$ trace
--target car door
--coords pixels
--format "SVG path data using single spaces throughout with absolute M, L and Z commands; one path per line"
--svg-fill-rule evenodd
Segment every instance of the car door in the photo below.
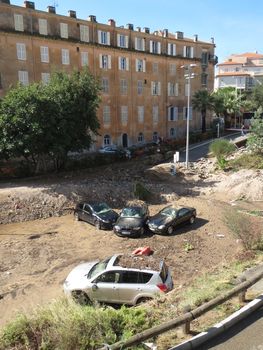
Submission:
M 136 271 L 128 270 L 126 271 L 122 271 L 120 278 L 119 287 L 119 296 L 120 302 L 130 304 L 132 304 L 135 298 L 141 291 L 142 286 L 138 283 L 139 281 L 139 273 Z
M 94 280 L 90 291 L 89 295 L 92 300 L 96 300 L 102 302 L 115 303 L 119 303 L 119 286 L 120 272 L 118 271 L 107 271 L 105 272 L 104 272 Z
M 88 204 L 84 204 L 83 211 L 83 215 L 82 213 L 83 217 L 82 220 L 83 220 L 89 223 L 93 223 L 93 218 L 92 211 L 89 205 Z
M 178 211 L 177 218 L 177 223 L 180 224 L 188 220 L 189 220 L 190 216 L 190 211 L 186 208 L 182 208 Z

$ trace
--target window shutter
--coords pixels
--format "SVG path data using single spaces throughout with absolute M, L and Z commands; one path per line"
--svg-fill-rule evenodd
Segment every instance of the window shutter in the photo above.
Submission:
M 117 46 L 120 47 L 120 34 L 117 34 Z
M 152 80 L 151 85 L 151 93 L 153 96 L 154 86 L 154 82 Z
M 161 44 L 162 43 L 158 42 L 158 54 L 161 54 Z
M 121 70 L 121 57 L 118 57 L 118 69 Z
M 173 44 L 168 43 L 168 46 L 167 51 L 168 55 L 171 55 L 171 45 Z
M 98 30 L 98 43 L 101 44 L 101 32 L 102 31 Z
M 178 120 L 178 107 L 174 107 L 174 120 Z
M 158 95 L 161 95 L 161 82 L 158 82 Z
M 102 54 L 99 54 L 99 67 L 102 68 Z
M 129 58 L 126 58 L 126 70 L 129 71 Z
M 125 36 L 125 47 L 128 48 L 129 44 L 128 46 L 129 43 L 128 36 Z
M 142 50 L 145 51 L 145 39 L 142 39 Z
M 135 50 L 139 49 L 138 48 L 138 39 L 139 38 L 135 37 Z
M 170 91 L 171 84 L 172 83 L 168 82 L 168 96 L 171 96 Z
M 108 55 L 108 69 L 111 69 L 111 55 Z
M 192 46 L 190 49 L 190 57 L 193 58 L 194 56 L 194 49 Z
M 136 72 L 138 72 L 138 59 L 136 59 L 135 64 L 136 65 L 135 68 Z
M 178 96 L 179 91 L 177 90 L 179 90 L 178 87 L 178 83 L 176 83 L 175 86 L 175 96 Z
M 173 56 L 176 56 L 176 44 L 172 44 L 173 46 Z
M 186 57 L 186 46 L 184 46 L 183 52 L 183 56 Z
M 154 41 L 150 40 L 150 53 L 154 52 L 153 51 L 152 48 L 153 50 L 153 42 Z
M 168 121 L 172 120 L 171 119 L 171 107 L 168 107 L 167 114 L 168 112 L 167 118 L 168 116 Z
M 107 45 L 110 45 L 110 32 L 107 32 Z
M 146 72 L 146 62 L 147 61 L 143 60 L 143 72 Z
M 186 117 L 186 107 L 183 107 L 183 120 L 184 120 L 188 119 Z

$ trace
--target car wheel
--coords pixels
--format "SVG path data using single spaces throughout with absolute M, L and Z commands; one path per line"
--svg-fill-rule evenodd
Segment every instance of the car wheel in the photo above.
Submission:
M 152 300 L 152 298 L 148 297 L 142 297 L 138 299 L 136 303 L 136 305 L 139 305 L 148 301 Z
M 95 225 L 96 229 L 100 230 L 101 229 L 101 225 L 100 221 L 96 220 L 95 223 Z
M 80 219 L 78 213 L 75 213 L 74 215 L 75 221 L 80 221 Z
M 81 305 L 87 305 L 91 303 L 91 302 L 88 296 L 85 292 L 81 291 L 77 291 L 79 290 L 75 291 L 72 291 L 72 297 L 74 301 Z
M 168 236 L 169 235 L 173 234 L 173 226 L 169 226 L 167 229 Z
M 193 216 L 189 219 L 189 223 L 192 224 L 195 222 L 195 217 Z

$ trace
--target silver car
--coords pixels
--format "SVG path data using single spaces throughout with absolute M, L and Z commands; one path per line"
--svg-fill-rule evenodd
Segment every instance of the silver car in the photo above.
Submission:
M 74 268 L 69 274 L 64 283 L 64 292 L 69 295 L 82 304 L 86 304 L 94 301 L 117 304 L 124 304 L 135 305 L 145 300 L 154 298 L 154 296 L 170 291 L 173 287 L 173 283 L 170 271 L 164 261 L 157 260 L 152 256 L 136 256 L 117 254 L 102 261 L 94 261 L 81 264 Z

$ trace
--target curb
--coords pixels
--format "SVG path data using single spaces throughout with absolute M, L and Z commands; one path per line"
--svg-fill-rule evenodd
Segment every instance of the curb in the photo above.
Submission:
M 225 331 L 262 306 L 263 306 L 263 293 L 261 295 L 231 315 L 227 318 L 210 328 L 206 331 L 201 333 L 194 337 L 180 344 L 168 349 L 171 350 L 189 350 L 194 349 L 212 338 L 224 332 Z

